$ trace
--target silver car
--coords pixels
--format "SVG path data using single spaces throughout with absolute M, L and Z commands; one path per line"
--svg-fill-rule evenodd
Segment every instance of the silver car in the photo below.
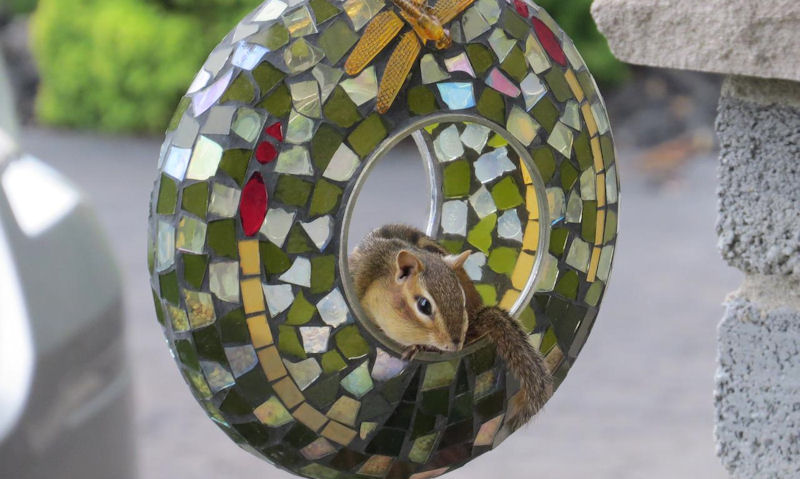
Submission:
M 80 192 L 57 172 L 42 162 L 20 152 L 15 143 L 16 128 L 2 57 L 0 57 L 0 479 L 63 478 L 129 479 L 133 477 L 135 454 L 132 437 L 129 372 L 125 362 L 120 279 L 103 234 L 99 230 L 92 210 Z

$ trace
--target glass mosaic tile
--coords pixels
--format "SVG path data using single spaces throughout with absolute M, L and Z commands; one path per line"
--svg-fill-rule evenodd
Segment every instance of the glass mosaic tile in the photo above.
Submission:
M 556 223 L 565 216 L 565 196 L 563 190 L 560 188 L 548 188 L 546 192 L 548 201 L 550 219 L 554 224 Z
M 272 427 L 279 427 L 288 424 L 294 420 L 289 412 L 280 401 L 277 397 L 273 396 L 255 409 L 253 413 L 260 422 Z
M 443 69 L 441 67 L 435 58 L 433 54 L 424 54 L 420 61 L 420 70 L 423 84 L 427 84 L 436 83 L 450 78 L 450 75 Z
M 209 279 L 210 283 L 209 288 L 212 293 L 220 300 L 228 302 L 239 302 L 239 266 L 237 262 L 219 262 L 209 264 Z
M 499 20 L 501 12 L 500 8 L 496 0 L 477 0 L 475 4 L 475 8 L 480 12 L 483 17 L 489 24 L 494 25 Z
M 443 204 L 442 211 L 442 229 L 445 234 L 452 234 L 462 236 L 466 236 L 467 230 L 467 223 L 468 207 L 466 201 L 448 201 Z
M 231 129 L 241 138 L 247 142 L 252 143 L 256 141 L 264 125 L 266 119 L 258 112 L 249 108 L 241 108 L 236 112 L 236 116 L 231 125 Z
M 233 70 L 228 70 L 226 73 L 216 80 L 209 86 L 203 90 L 195 94 L 192 98 L 192 107 L 195 117 L 202 115 L 221 98 L 223 94 L 230 84 L 233 77 Z
M 493 68 L 485 80 L 487 85 L 501 93 L 512 98 L 515 98 L 519 96 L 521 92 L 519 88 L 501 72 L 497 68 Z
M 279 277 L 280 280 L 300 286 L 310 287 L 311 277 L 311 263 L 307 258 L 297 257 L 291 267 L 291 268 Z
M 608 204 L 612 204 L 617 203 L 619 197 L 617 184 L 618 180 L 616 170 L 616 166 L 614 165 L 607 170 L 606 177 L 606 196 Z
M 203 327 L 212 324 L 216 319 L 213 302 L 211 294 L 186 290 L 184 292 L 184 299 L 191 327 L 195 329 Z
M 183 216 L 178 224 L 177 233 L 175 244 L 176 248 L 182 251 L 194 253 L 202 253 L 205 245 L 207 225 L 203 222 L 188 216 Z
M 350 325 L 340 329 L 335 335 L 335 339 L 337 347 L 347 359 L 357 359 L 366 356 L 369 351 L 369 346 L 364 339 L 355 325 Z M 364 364 L 366 369 L 366 362 Z
M 444 83 L 438 83 L 437 87 L 442 98 L 450 110 L 460 110 L 474 107 L 476 105 L 472 83 L 452 82 L 446 82 Z
M 304 175 L 309 176 L 314 174 L 308 150 L 302 146 L 294 146 L 281 152 L 278 157 L 275 172 L 296 175 Z M 303 117 L 305 120 L 312 121 Z
M 437 159 L 441 162 L 449 162 L 461 157 L 464 153 L 464 148 L 461 142 L 458 129 L 455 125 L 451 125 L 443 130 L 439 135 L 434 142 L 434 149 Z
M 507 126 L 508 131 L 521 142 L 525 146 L 530 145 L 536 137 L 540 127 L 533 118 L 522 109 L 515 106 L 509 115 Z
M 198 139 L 193 151 L 186 174 L 186 179 L 201 180 L 206 180 L 215 174 L 222 158 L 223 150 L 221 146 L 212 140 L 204 136 L 200 136 Z
M 240 42 L 232 57 L 232 63 L 236 66 L 245 70 L 251 70 L 255 68 L 269 51 L 269 49 L 262 45 Z
M 157 227 L 156 260 L 156 270 L 160 272 L 169 268 L 174 264 L 175 254 L 175 228 L 168 222 L 160 220 Z
M 502 238 L 522 242 L 523 238 L 522 225 L 519 216 L 515 210 L 507 210 L 498 218 L 498 235 Z
M 299 330 L 305 351 L 310 354 L 323 353 L 328 350 L 328 344 L 331 332 L 331 328 L 327 327 L 316 327 L 311 326 L 307 327 L 300 327 Z
M 274 317 L 289 308 L 292 304 L 294 300 L 294 294 L 293 294 L 291 285 L 265 285 L 263 287 L 263 291 L 269 310 L 270 316 Z
M 591 253 L 591 248 L 589 244 L 578 238 L 574 238 L 566 258 L 567 264 L 581 271 L 586 272 L 588 269 L 588 265 Z
M 561 120 L 564 124 L 578 131 L 582 130 L 581 129 L 580 108 L 577 102 L 573 101 L 570 101 L 566 104 L 564 113 Z
M 244 345 L 244 346 L 225 347 L 225 353 L 233 375 L 237 378 L 254 368 L 258 364 L 258 360 L 254 347 L 249 345 Z
M 326 101 L 337 85 L 343 74 L 342 70 L 328 66 L 324 64 L 317 64 L 312 70 L 312 75 L 318 83 L 320 94 L 320 101 L 324 103 Z
M 292 73 L 300 73 L 308 70 L 321 61 L 324 56 L 324 51 L 310 43 L 304 37 L 292 42 L 288 49 L 284 50 L 284 61 L 288 70 Z
M 588 169 L 582 173 L 580 177 L 580 187 L 581 197 L 584 201 L 589 200 L 597 200 L 596 189 L 596 180 L 594 171 L 592 169 Z
M 482 152 L 487 143 L 490 131 L 492 131 L 487 127 L 474 123 L 468 123 L 460 137 L 462 143 L 467 147 L 479 153 Z
M 479 12 L 477 8 L 473 7 L 466 10 L 463 15 L 461 20 L 465 41 L 469 42 L 480 36 L 491 28 L 490 26 Z
M 324 438 L 319 438 L 300 450 L 301 454 L 308 460 L 319 460 L 334 453 L 337 449 L 329 441 Z
M 314 130 L 315 124 L 314 120 L 300 114 L 296 111 L 292 109 L 287 126 L 286 137 L 286 142 L 298 145 L 306 143 L 312 138 Z M 310 160 L 307 156 L 307 150 L 302 147 L 297 147 L 288 151 L 296 153 L 289 155 L 295 158 L 302 155 L 296 152 L 302 151 L 306 152 L 306 159 L 310 168 Z M 280 159 L 288 152 L 284 151 L 278 157 L 278 164 L 280 168 Z M 284 173 L 294 173 L 291 171 L 277 171 Z
M 472 254 L 465 262 L 463 267 L 472 281 L 481 281 L 483 277 L 483 269 L 487 261 L 486 255 L 480 252 Z
M 309 223 L 301 223 L 301 225 L 312 241 L 319 250 L 322 251 L 327 247 L 332 238 L 334 225 L 334 219 L 330 216 L 323 216 Z
M 360 30 L 363 27 L 386 5 L 381 0 L 346 0 L 343 5 L 345 11 L 351 20 L 356 31 Z
M 348 392 L 357 398 L 361 398 L 375 386 L 368 370 L 368 362 L 366 361 L 359 366 L 341 380 L 341 386 Z
M 500 63 L 504 61 L 516 43 L 516 41 L 507 37 L 500 28 L 495 28 L 490 35 L 488 39 L 490 45 Z
M 374 67 L 369 67 L 362 72 L 356 77 L 345 80 L 340 83 L 342 87 L 354 103 L 359 106 L 377 97 L 378 89 L 378 85 L 377 78 Z
M 346 181 L 350 180 L 360 164 L 360 159 L 352 150 L 342 143 L 337 149 L 331 158 L 323 174 L 324 177 L 337 181 Z
M 335 289 L 317 303 L 317 308 L 323 321 L 330 326 L 336 328 L 348 322 L 348 315 L 349 309 L 343 295 L 338 289 Z
M 357 33 L 353 31 L 346 21 L 340 19 L 331 23 L 329 27 L 322 32 L 317 41 L 318 46 L 322 49 L 329 61 L 333 64 L 337 63 L 346 54 L 359 38 Z
M 265 22 L 279 18 L 282 13 L 287 9 L 288 5 L 281 0 L 268 0 L 254 16 L 252 20 L 259 22 Z
M 473 209 L 480 219 L 498 211 L 491 193 L 483 184 L 472 196 L 471 194 L 469 201 Z
M 466 52 L 462 52 L 462 53 L 453 57 L 445 59 L 445 65 L 448 71 L 452 73 L 455 72 L 463 72 L 474 78 L 475 77 L 475 73 L 473 69 L 467 56 Z
M 208 212 L 211 214 L 228 218 L 233 217 L 237 211 L 241 194 L 241 191 L 235 188 L 229 187 L 219 183 L 213 183 L 211 197 Z
M 517 167 L 511 161 L 508 156 L 508 150 L 505 146 L 484 154 L 474 163 L 475 175 L 480 182 L 484 184 L 488 183 L 503 175 L 508 172 L 515 171 Z
M 191 95 L 197 92 L 206 87 L 211 79 L 211 74 L 207 71 L 202 68 L 195 77 L 188 90 L 186 95 Z
M 289 85 L 292 100 L 295 111 L 305 116 L 317 118 L 321 116 L 321 107 L 318 84 L 316 80 L 311 80 L 294 83 Z M 325 65 L 317 65 L 313 71 L 321 71 L 320 68 L 325 68 Z
M 557 151 L 567 158 L 571 156 L 574 134 L 567 126 L 560 122 L 558 122 L 555 126 L 548 140 L 548 144 L 552 146 Z
M 551 65 L 550 59 L 542 48 L 537 39 L 532 35 L 528 35 L 526 40 L 525 51 L 526 58 L 534 73 L 539 74 L 544 72 L 550 69 Z
M 297 386 L 301 391 L 307 388 L 320 377 L 322 370 L 317 361 L 312 358 L 311 358 L 295 363 L 284 359 L 284 364 Z
M 317 33 L 317 29 L 310 11 L 307 7 L 304 6 L 283 14 L 282 19 L 287 29 L 292 37 L 301 37 Z
M 261 231 L 262 234 L 279 247 L 283 246 L 293 223 L 296 213 L 279 208 L 268 209 Z
M 205 123 L 200 130 L 200 134 L 211 135 L 226 135 L 230 132 L 233 116 L 236 111 L 236 108 L 232 106 L 219 106 L 211 108 Z
M 581 199 L 580 195 L 575 192 L 572 192 L 569 197 L 566 208 L 566 221 L 570 223 L 581 223 L 582 219 L 583 207 L 583 202 Z
M 497 223 L 497 214 L 492 214 L 480 220 L 472 229 L 467 236 L 467 241 L 472 245 L 487 255 L 492 247 L 492 236 L 491 234 L 495 228 Z
M 545 96 L 548 91 L 537 75 L 533 74 L 529 74 L 521 83 L 520 86 L 526 105 L 526 109 L 529 111 L 538 103 L 541 98 Z
M 359 411 L 361 407 L 361 402 L 347 396 L 342 396 L 331 406 L 326 415 L 330 418 L 336 421 L 351 427 L 355 427 Z
M 376 357 L 371 374 L 374 379 L 378 381 L 387 381 L 400 375 L 405 369 L 408 363 L 407 362 L 388 353 L 381 348 L 377 348 L 376 353 Z

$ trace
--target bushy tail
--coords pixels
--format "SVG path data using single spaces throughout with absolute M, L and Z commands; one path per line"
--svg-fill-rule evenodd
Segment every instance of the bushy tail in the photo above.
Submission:
M 488 336 L 496 346 L 497 352 L 504 360 L 508 369 L 520 382 L 520 392 L 509 405 L 506 422 L 514 431 L 529 421 L 543 406 L 552 394 L 553 389 L 552 378 L 548 368 L 539 352 L 528 341 L 527 336 L 518 323 L 505 311 L 497 307 L 488 307 L 480 310 L 470 324 L 471 336 Z

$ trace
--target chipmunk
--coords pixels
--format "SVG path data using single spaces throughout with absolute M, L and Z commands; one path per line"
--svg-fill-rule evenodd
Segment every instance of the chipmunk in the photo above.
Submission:
M 515 430 L 529 421 L 552 395 L 552 377 L 540 354 L 527 340 L 527 336 L 518 323 L 505 311 L 498 307 L 486 307 L 462 265 L 472 253 L 466 251 L 458 255 L 450 254 L 434 240 L 415 228 L 403 225 L 386 225 L 367 235 L 348 258 L 348 263 L 362 307 L 369 318 L 388 336 L 406 348 L 404 358 L 410 360 L 420 350 L 458 351 L 467 343 L 486 336 L 496 345 L 497 351 L 520 384 L 520 392 L 511 400 L 508 424 Z

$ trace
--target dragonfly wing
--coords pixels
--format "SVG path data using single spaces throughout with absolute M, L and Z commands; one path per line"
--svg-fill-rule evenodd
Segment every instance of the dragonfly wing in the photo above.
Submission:
M 361 72 L 390 41 L 395 38 L 403 26 L 403 22 L 397 14 L 392 11 L 385 11 L 378 14 L 367 26 L 361 38 L 349 56 L 345 64 L 345 70 L 347 74 L 352 76 Z
M 433 15 L 444 25 L 452 20 L 460 13 L 473 3 L 474 0 L 438 0 L 432 10 Z
M 379 89 L 377 105 L 377 112 L 384 113 L 389 109 L 403 85 L 421 50 L 421 45 L 416 33 L 410 31 L 404 34 L 388 61 L 382 77 Z

